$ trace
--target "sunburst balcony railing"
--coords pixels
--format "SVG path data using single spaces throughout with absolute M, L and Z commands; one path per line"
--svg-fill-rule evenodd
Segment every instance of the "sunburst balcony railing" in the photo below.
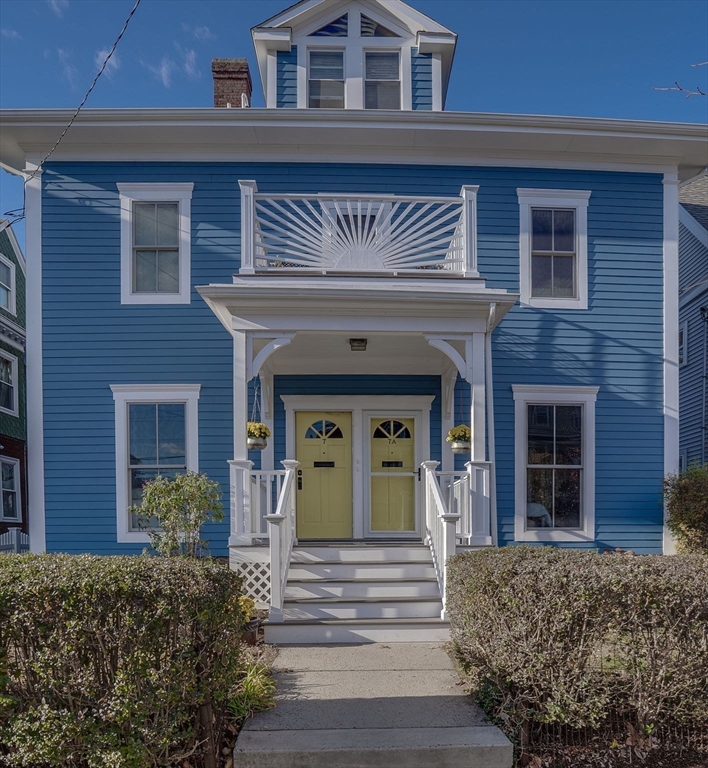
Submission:
M 242 274 L 307 270 L 325 274 L 330 272 L 394 274 L 407 273 L 443 276 L 452 274 L 478 278 L 476 259 L 476 186 L 463 186 L 459 197 L 420 197 L 391 195 L 287 194 L 259 193 L 255 181 L 241 181 Z

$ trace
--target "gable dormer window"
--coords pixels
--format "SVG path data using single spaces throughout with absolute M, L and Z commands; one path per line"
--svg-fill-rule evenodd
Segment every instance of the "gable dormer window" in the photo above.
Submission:
M 318 37 L 348 37 L 348 14 L 344 14 L 344 15 L 313 32 L 311 36 Z
M 344 51 L 320 50 L 311 50 L 309 54 L 309 108 L 323 108 L 342 109 L 345 105 L 344 95 L 345 89 L 344 66 Z
M 366 52 L 365 83 L 365 109 L 387 109 L 400 110 L 401 104 L 400 52 L 377 51 L 375 52 Z

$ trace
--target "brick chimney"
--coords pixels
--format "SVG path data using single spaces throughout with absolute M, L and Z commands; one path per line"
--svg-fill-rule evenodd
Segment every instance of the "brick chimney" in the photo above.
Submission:
M 247 59 L 215 58 L 212 62 L 212 71 L 214 83 L 214 107 L 219 108 L 234 108 L 251 107 L 252 83 Z

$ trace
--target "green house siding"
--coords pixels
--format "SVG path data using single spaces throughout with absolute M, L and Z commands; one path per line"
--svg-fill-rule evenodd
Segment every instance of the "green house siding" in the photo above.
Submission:
M 26 306 L 25 275 L 20 265 L 9 237 L 6 230 L 0 231 L 0 254 L 15 264 L 15 270 L 16 314 L 14 315 L 0 306 L 0 316 L 14 323 L 22 328 L 26 328 Z
M 18 361 L 18 376 L 19 416 L 14 416 L 4 412 L 0 411 L 0 435 L 6 435 L 19 440 L 26 440 L 26 369 L 24 353 L 15 347 L 0 340 L 0 350 L 16 357 Z

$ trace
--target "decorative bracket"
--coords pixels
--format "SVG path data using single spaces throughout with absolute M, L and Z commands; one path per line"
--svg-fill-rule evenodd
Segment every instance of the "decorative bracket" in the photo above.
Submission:
M 279 349 L 290 344 L 296 333 L 285 333 L 277 336 L 268 336 L 271 340 L 255 355 L 253 351 L 253 336 L 248 333 L 247 342 L 247 356 L 246 379 L 248 381 L 258 375 L 263 365 L 270 356 Z
M 472 339 L 472 335 L 448 336 L 444 337 L 431 335 L 425 335 L 426 341 L 433 347 L 439 350 L 449 358 L 457 369 L 464 380 L 471 381 L 471 374 L 470 370 L 472 353 L 471 354 Z M 450 343 L 452 341 L 465 341 L 465 349 L 464 356 Z

